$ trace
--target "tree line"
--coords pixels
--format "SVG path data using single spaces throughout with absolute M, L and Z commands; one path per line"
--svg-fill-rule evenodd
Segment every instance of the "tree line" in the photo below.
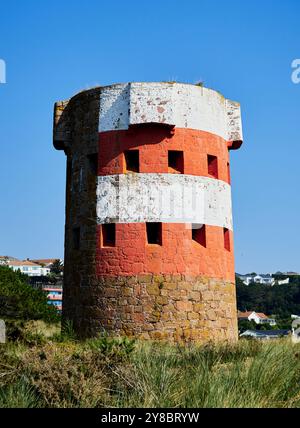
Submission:
M 300 315 L 300 276 L 291 277 L 289 284 L 269 286 L 267 285 L 253 283 L 249 285 L 245 285 L 237 276 L 236 280 L 237 302 L 238 309 L 241 311 L 251 311 L 262 312 L 268 315 L 276 315 L 281 318 L 290 317 L 291 314 Z

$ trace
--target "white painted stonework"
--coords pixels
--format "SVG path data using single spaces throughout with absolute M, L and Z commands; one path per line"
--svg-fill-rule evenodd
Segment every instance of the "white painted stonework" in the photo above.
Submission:
M 99 131 L 106 131 L 118 129 L 128 129 L 129 121 L 129 106 L 130 88 L 129 84 L 118 84 L 105 87 L 101 88 L 100 105 L 100 118 Z
M 177 83 L 157 82 L 155 83 L 130 83 L 113 85 L 101 88 L 100 107 L 99 132 L 115 130 L 126 130 L 131 125 L 147 123 L 157 123 L 184 128 L 206 131 L 222 137 L 227 141 L 243 140 L 242 132 L 240 104 L 226 99 L 221 94 L 213 90 L 195 85 Z
M 211 178 L 188 175 L 157 173 L 132 173 L 116 175 L 99 176 L 97 187 L 97 220 L 99 224 L 104 223 L 116 222 L 120 223 L 143 222 L 197 223 L 223 227 L 232 229 L 231 187 L 223 181 Z

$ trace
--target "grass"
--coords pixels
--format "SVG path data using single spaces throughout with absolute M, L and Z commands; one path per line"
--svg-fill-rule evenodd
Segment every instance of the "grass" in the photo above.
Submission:
M 0 408 L 35 408 L 40 407 L 40 401 L 36 392 L 25 380 L 20 380 L 12 384 L 4 387 L 0 389 Z
M 283 339 L 266 342 L 242 340 L 236 345 L 177 346 L 160 343 L 138 342 L 127 339 L 115 339 L 106 337 L 80 342 L 75 339 L 70 327 L 61 335 L 56 332 L 49 338 L 49 329 L 45 327 L 48 338 L 43 337 L 41 325 L 33 331 L 23 335 L 21 339 L 0 346 L 0 407 L 181 407 L 186 408 L 225 407 L 300 407 L 300 345 L 294 344 L 288 339 Z

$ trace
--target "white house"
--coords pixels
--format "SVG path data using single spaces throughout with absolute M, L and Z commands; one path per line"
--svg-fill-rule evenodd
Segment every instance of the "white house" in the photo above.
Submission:
M 49 258 L 47 259 L 30 259 L 31 262 L 36 263 L 44 267 L 48 267 L 50 268 L 55 261 L 58 260 L 62 263 L 63 262 L 62 259 L 56 258 Z
M 289 278 L 282 280 L 278 280 L 278 285 L 280 285 L 289 284 L 290 280 Z
M 263 313 L 256 313 L 255 311 L 245 312 L 240 312 L 239 310 L 238 315 L 238 319 L 240 320 L 244 320 L 253 321 L 257 324 L 268 324 L 272 326 L 276 325 L 276 320 L 271 318 L 270 318 Z
M 33 263 L 27 260 L 23 261 L 15 260 L 11 260 L 9 261 L 8 261 L 7 265 L 15 271 L 19 270 L 23 273 L 28 275 L 29 276 L 46 276 L 49 272 L 50 274 L 50 268 L 40 266 L 39 264 L 35 263 Z
M 256 283 L 268 285 L 272 286 L 275 284 L 275 280 L 272 276 L 271 274 L 264 274 L 258 275 L 254 274 L 252 275 L 237 275 L 243 282 L 245 285 L 249 285 L 251 283 Z
M 55 262 L 58 260 L 60 261 L 63 266 L 63 260 L 58 258 L 50 258 L 48 259 L 31 259 L 28 261 L 32 261 L 30 262 L 40 265 L 41 267 L 49 269 L 49 273 L 51 270 L 51 268 L 54 262 Z M 60 275 L 63 275 L 63 272 L 61 272 Z
M 300 319 L 300 315 L 291 314 L 291 317 L 294 321 L 296 319 Z

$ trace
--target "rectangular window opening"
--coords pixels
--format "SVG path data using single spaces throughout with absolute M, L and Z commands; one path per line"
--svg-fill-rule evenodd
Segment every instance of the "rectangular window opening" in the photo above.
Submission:
M 227 170 L 228 182 L 230 185 L 231 181 L 230 166 L 229 162 L 228 161 L 227 164 Z
M 206 226 L 202 224 L 192 224 L 192 239 L 196 242 L 202 246 L 206 248 Z
M 183 151 L 179 151 L 169 150 L 168 153 L 168 172 L 171 173 L 179 173 L 183 174 L 184 172 L 184 160 Z
M 207 157 L 208 167 L 208 174 L 213 177 L 217 179 L 218 177 L 218 161 L 217 157 L 212 155 L 208 155 Z
M 225 228 L 223 229 L 224 239 L 224 248 L 228 251 L 230 251 L 230 233 L 229 229 Z
M 128 150 L 124 152 L 125 162 L 125 168 L 127 172 L 139 172 L 139 150 Z
M 87 155 L 88 163 L 91 174 L 96 175 L 97 175 L 98 165 L 98 154 L 96 153 L 91 154 Z
M 105 247 L 114 247 L 116 243 L 116 230 L 115 223 L 109 223 L 105 224 L 102 224 L 102 246 Z
M 148 222 L 150 223 L 146 223 L 147 241 L 148 244 L 153 244 L 162 245 L 162 223 Z
M 78 250 L 80 249 L 80 227 L 77 227 L 73 228 L 73 249 Z

